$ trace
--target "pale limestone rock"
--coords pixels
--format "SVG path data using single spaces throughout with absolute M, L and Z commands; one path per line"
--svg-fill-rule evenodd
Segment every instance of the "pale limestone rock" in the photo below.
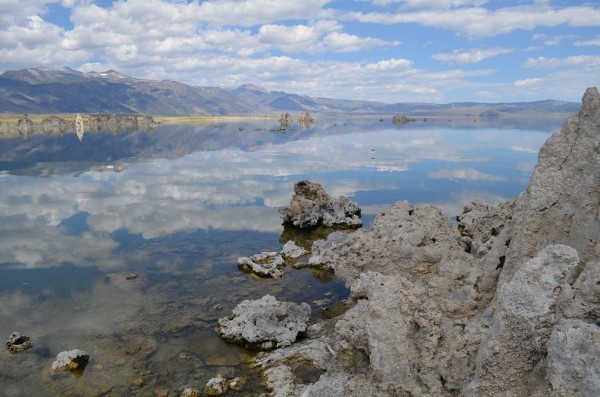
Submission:
M 83 369 L 87 364 L 89 360 L 89 355 L 85 352 L 81 350 L 77 349 L 61 352 L 57 355 L 56 360 L 52 364 L 51 369 L 56 372 L 67 371 L 72 370 Z
M 552 386 L 552 395 L 558 397 L 567 397 L 600 396 L 600 326 L 575 319 L 564 319 L 556 326 L 551 335 L 548 345 L 548 378 Z
M 242 257 L 238 258 L 238 267 L 244 270 L 249 271 L 261 277 L 280 278 L 284 276 L 284 270 L 285 262 L 282 256 L 276 252 L 262 252 L 262 253 L 254 255 L 250 257 Z
M 311 312 L 310 306 L 305 303 L 299 305 L 291 302 L 281 302 L 271 295 L 265 295 L 260 300 L 245 300 L 236 306 L 231 316 L 222 318 L 218 322 L 220 335 L 223 339 L 241 344 L 251 348 L 268 349 L 290 345 L 297 339 L 298 335 L 306 331 Z

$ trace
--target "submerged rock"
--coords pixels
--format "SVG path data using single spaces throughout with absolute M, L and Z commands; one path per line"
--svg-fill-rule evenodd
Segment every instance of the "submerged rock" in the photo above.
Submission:
M 51 369 L 55 372 L 67 371 L 71 371 L 76 370 L 81 371 L 85 368 L 89 361 L 89 355 L 85 352 L 81 350 L 77 349 L 61 352 L 57 355 L 56 360 L 52 364 Z
M 320 184 L 304 180 L 296 183 L 294 187 L 294 195 L 291 200 L 289 207 L 280 209 L 280 213 L 284 224 L 298 228 L 308 228 L 320 226 L 336 226 L 359 227 L 363 224 L 360 218 L 361 210 L 359 206 L 344 196 L 337 198 L 333 198 L 328 195 Z
M 306 302 L 299 305 L 291 302 L 281 302 L 271 295 L 266 295 L 259 300 L 244 300 L 233 310 L 233 314 L 218 321 L 219 332 L 222 338 L 228 341 L 239 343 L 249 348 L 270 349 L 289 345 L 296 341 L 299 335 L 303 334 L 306 330 L 311 313 L 311 308 Z
M 9 351 L 13 353 L 17 353 L 25 351 L 33 347 L 33 344 L 28 336 L 22 335 L 18 332 L 13 332 L 9 337 L 6 342 L 6 346 Z
M 284 273 L 283 269 L 285 265 L 283 257 L 276 252 L 262 252 L 262 253 L 254 255 L 250 257 L 242 257 L 238 258 L 238 266 L 243 270 L 249 271 L 261 277 L 269 277 L 277 279 L 283 277 Z
M 184 389 L 181 394 L 181 397 L 199 397 L 200 395 L 200 391 L 194 388 L 189 387 L 189 388 Z
M 216 377 L 210 379 L 207 383 L 204 389 L 204 393 L 208 396 L 220 396 L 226 393 L 228 388 L 228 384 L 226 379 L 221 377 Z

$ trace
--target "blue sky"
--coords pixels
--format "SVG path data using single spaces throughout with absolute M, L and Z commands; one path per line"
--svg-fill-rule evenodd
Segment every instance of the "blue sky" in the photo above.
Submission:
M 0 0 L 0 72 L 25 68 L 68 66 L 81 71 L 100 71 L 111 69 L 136 77 L 163 80 L 174 80 L 197 86 L 235 87 L 248 83 L 268 88 L 313 96 L 393 102 L 429 102 L 444 103 L 458 101 L 494 102 L 551 99 L 579 101 L 586 87 L 600 84 L 600 6 L 597 1 L 525 0 L 488 1 L 484 0 L 209 0 L 205 1 L 151 0 Z

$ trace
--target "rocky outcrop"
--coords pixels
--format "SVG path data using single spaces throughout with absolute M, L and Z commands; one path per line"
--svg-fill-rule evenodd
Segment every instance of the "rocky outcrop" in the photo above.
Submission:
M 9 337 L 6 342 L 6 348 L 12 353 L 19 353 L 27 350 L 33 347 L 33 344 L 28 336 L 22 335 L 18 332 L 13 332 Z
M 84 370 L 89 361 L 89 355 L 85 352 L 81 350 L 77 349 L 61 352 L 57 355 L 56 360 L 52 364 L 51 368 L 53 372 L 72 371 L 78 371 L 80 372 Z
M 600 93 L 592 87 L 585 92 L 581 111 L 566 121 L 561 133 L 552 135 L 542 148 L 528 188 L 516 199 L 493 207 L 477 201 L 468 204 L 458 219 L 458 229 L 434 206 L 415 207 L 407 202 L 398 202 L 376 217 L 370 230 L 358 230 L 338 244 L 320 244 L 317 256 L 326 259 L 350 288 L 349 310 L 337 318 L 319 324 L 320 332 L 309 332 L 309 338 L 291 347 L 257 358 L 277 396 L 506 396 L 596 396 L 600 390 L 599 329 L 600 313 L 600 197 Z M 319 375 L 308 381 L 300 381 L 296 375 L 298 363 L 318 369 Z M 290 208 L 307 208 L 299 198 Z M 292 222 L 303 223 L 303 217 L 286 217 Z
M 290 345 L 301 335 L 305 332 L 311 313 L 311 308 L 306 302 L 299 305 L 291 302 L 281 302 L 271 295 L 265 295 L 260 300 L 245 300 L 236 306 L 231 316 L 218 320 L 219 332 L 222 338 L 228 341 L 239 343 L 249 348 L 256 348 L 266 350 Z
M 308 228 L 320 226 L 337 226 L 358 227 L 362 225 L 360 218 L 361 211 L 359 206 L 344 196 L 337 198 L 333 198 L 328 195 L 320 184 L 304 180 L 297 182 L 294 187 L 294 195 L 291 200 L 289 207 L 279 209 L 284 225 L 299 228 Z

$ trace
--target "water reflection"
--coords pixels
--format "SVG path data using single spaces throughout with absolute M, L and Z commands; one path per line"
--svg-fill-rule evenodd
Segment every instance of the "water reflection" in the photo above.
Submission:
M 376 117 L 355 119 L 317 120 L 305 129 L 283 133 L 272 133 L 274 120 L 232 123 L 158 127 L 154 130 L 114 134 L 87 133 L 81 142 L 74 133 L 55 137 L 33 135 L 26 141 L 17 136 L 0 140 L 0 336 L 19 331 L 31 337 L 35 348 L 16 357 L 0 353 L 0 386 L 7 395 L 149 395 L 166 390 L 176 395 L 186 386 L 201 388 L 215 374 L 248 375 L 246 394 L 251 395 L 262 386 L 243 364 L 248 352 L 222 342 L 214 331 L 217 318 L 227 315 L 242 299 L 256 299 L 268 292 L 282 300 L 310 302 L 315 316 L 337 314 L 337 304 L 348 292 L 332 273 L 306 269 L 286 269 L 286 276 L 278 280 L 257 280 L 237 269 L 237 257 L 278 249 L 290 239 L 309 249 L 313 240 L 327 236 L 323 231 L 297 234 L 282 228 L 277 208 L 289 203 L 295 180 L 309 179 L 322 184 L 331 195 L 347 195 L 362 206 L 366 225 L 384 207 L 400 199 L 440 205 L 449 216 L 458 213 L 464 204 L 475 197 L 493 203 L 516 196 L 527 182 L 539 148 L 551 129 L 534 129 L 457 127 L 458 123 L 410 123 L 398 128 Z M 90 354 L 90 361 L 82 378 L 48 373 L 49 365 L 58 352 L 79 347 Z

